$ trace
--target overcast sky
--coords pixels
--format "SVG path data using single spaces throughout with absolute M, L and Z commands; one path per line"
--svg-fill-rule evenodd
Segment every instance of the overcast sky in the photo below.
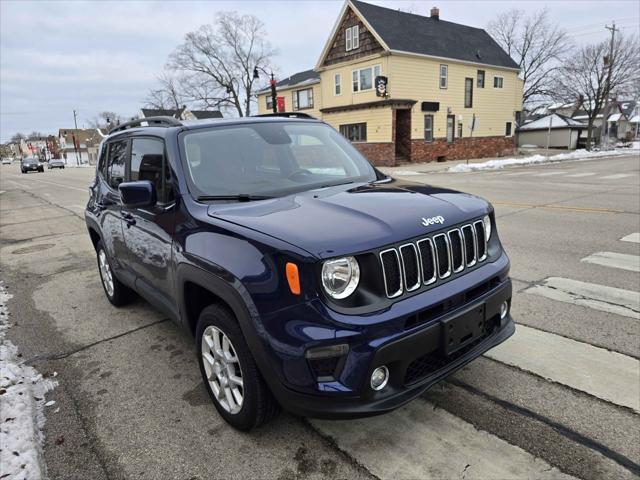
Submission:
M 16 132 L 28 133 L 34 130 L 50 133 L 73 126 L 73 109 L 77 110 L 79 128 L 103 110 L 114 111 L 129 117 L 137 113 L 146 94 L 165 64 L 167 57 L 182 40 L 185 34 L 214 19 L 217 11 L 231 10 L 255 14 L 264 21 L 270 40 L 279 53 L 275 60 L 282 76 L 313 67 L 342 6 L 343 1 L 159 1 L 128 2 L 122 1 L 83 2 L 79 1 L 36 1 L 0 0 L 0 141 L 5 142 Z M 410 9 L 414 13 L 428 15 L 432 6 L 439 6 L 441 19 L 483 28 L 498 13 L 515 5 L 529 12 L 547 6 L 552 18 L 563 26 L 576 43 L 592 42 L 608 38 L 604 24 L 615 20 L 624 33 L 637 33 L 640 20 L 638 1 L 471 1 L 388 1 L 371 1 L 390 8 Z

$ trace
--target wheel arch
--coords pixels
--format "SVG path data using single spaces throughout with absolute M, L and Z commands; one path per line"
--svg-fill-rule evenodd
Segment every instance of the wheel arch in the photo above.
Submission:
M 235 317 L 248 341 L 250 337 L 255 336 L 252 326 L 252 321 L 250 311 L 246 301 L 238 290 L 226 280 L 221 278 L 193 265 L 183 264 L 178 267 L 176 277 L 179 295 L 179 306 L 184 326 L 194 335 L 200 313 L 209 305 L 215 304 L 226 309 Z

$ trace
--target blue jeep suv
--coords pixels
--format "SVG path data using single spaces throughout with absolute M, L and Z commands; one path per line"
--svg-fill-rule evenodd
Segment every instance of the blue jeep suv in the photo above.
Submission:
M 355 418 L 394 410 L 513 334 L 515 327 L 510 315 L 512 288 L 508 274 L 510 262 L 499 241 L 492 205 L 480 198 L 448 189 L 396 180 L 379 172 L 344 138 L 324 122 L 291 114 L 186 123 L 167 117 L 149 118 L 117 126 L 101 144 L 99 161 L 85 215 L 106 296 L 113 305 L 122 306 L 139 294 L 194 336 L 204 383 L 220 415 L 237 429 L 250 430 L 276 415 L 281 407 L 298 415 L 326 418 Z

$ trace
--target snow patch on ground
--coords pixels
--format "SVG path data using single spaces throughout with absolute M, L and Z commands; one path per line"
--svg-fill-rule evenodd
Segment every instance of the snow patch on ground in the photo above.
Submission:
M 43 454 L 44 436 L 42 430 L 45 420 L 44 412 L 45 394 L 56 386 L 57 382 L 52 378 L 45 378 L 32 367 L 24 364 L 16 346 L 4 337 L 10 327 L 7 303 L 11 296 L 0 281 L 0 476 L 1 480 L 39 479 L 47 477 Z
M 575 160 L 620 155 L 627 153 L 623 150 L 597 151 L 576 150 L 572 152 L 559 154 L 548 157 L 538 154 L 521 158 L 511 158 L 492 160 L 486 162 L 470 164 L 458 164 L 448 169 L 449 172 L 460 173 L 482 170 L 487 170 L 500 169 L 509 166 L 531 165 L 535 164 L 552 163 L 570 160 Z
M 405 170 L 398 170 L 393 172 L 393 175 L 404 176 L 424 175 L 424 172 L 420 172 Z

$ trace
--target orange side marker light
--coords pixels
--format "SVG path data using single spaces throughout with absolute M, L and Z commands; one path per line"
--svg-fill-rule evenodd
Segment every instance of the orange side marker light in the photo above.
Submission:
M 287 261 L 286 266 L 286 275 L 289 287 L 292 294 L 296 295 L 300 295 L 301 291 L 299 275 L 298 268 L 296 264 Z

